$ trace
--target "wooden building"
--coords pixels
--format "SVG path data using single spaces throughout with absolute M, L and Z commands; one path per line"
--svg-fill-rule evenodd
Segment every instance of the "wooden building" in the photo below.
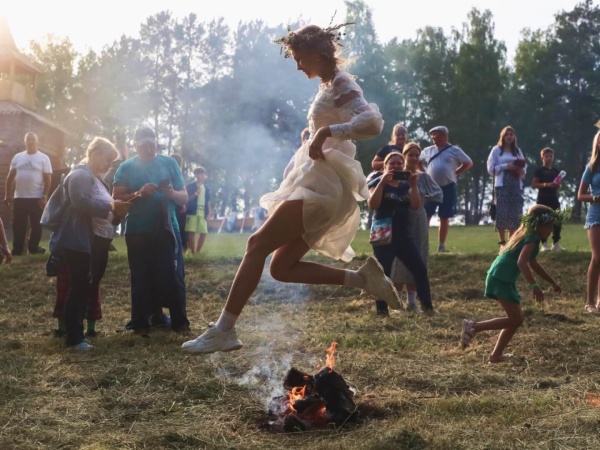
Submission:
M 54 170 L 64 168 L 64 159 L 66 148 L 66 131 L 34 110 L 36 106 L 35 94 L 37 78 L 41 72 L 30 60 L 18 51 L 5 18 L 0 17 L 0 215 L 5 223 L 5 227 L 10 228 L 10 211 L 4 204 L 3 200 L 5 195 L 5 183 L 9 168 L 10 162 L 15 154 L 25 149 L 24 142 L 24 135 L 28 132 L 35 132 L 39 139 L 39 150 L 49 156 Z

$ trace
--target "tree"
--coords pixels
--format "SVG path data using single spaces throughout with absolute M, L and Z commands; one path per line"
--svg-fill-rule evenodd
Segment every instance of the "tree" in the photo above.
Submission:
M 345 29 L 346 35 L 342 41 L 344 46 L 343 54 L 351 63 L 351 72 L 356 75 L 364 92 L 365 98 L 371 103 L 375 103 L 379 108 L 382 115 L 386 120 L 384 130 L 381 135 L 376 138 L 365 141 L 357 141 L 357 158 L 361 163 L 365 172 L 371 172 L 371 162 L 378 148 L 387 142 L 393 126 L 399 119 L 398 98 L 389 95 L 392 81 L 387 78 L 387 71 L 388 62 L 382 46 L 378 41 L 372 17 L 372 11 L 363 0 L 346 0 L 345 4 L 347 9 L 345 22 L 354 23 Z
M 518 48 L 515 60 L 515 90 L 520 98 L 519 106 L 528 123 L 528 135 L 532 137 L 531 143 L 540 149 L 545 146 L 555 147 L 560 164 L 567 172 L 567 183 L 577 186 L 586 164 L 600 107 L 600 33 L 600 8 L 590 0 L 584 0 L 571 11 L 555 15 L 555 23 L 547 30 L 527 33 Z M 581 204 L 574 195 L 573 217 L 578 221 L 581 217 Z
M 500 130 L 504 125 L 499 120 L 501 116 L 499 106 L 508 73 L 505 64 L 505 46 L 494 38 L 494 25 L 491 12 L 487 9 L 483 13 L 473 8 L 468 15 L 469 22 L 463 25 L 463 31 L 456 34 L 458 52 L 452 66 L 454 71 L 453 88 L 450 96 L 451 100 L 452 116 L 449 123 L 451 127 L 453 142 L 459 143 L 472 159 L 475 164 L 461 182 L 464 198 L 466 223 L 478 223 L 482 212 L 486 185 L 489 178 L 486 163 L 490 149 L 495 143 Z

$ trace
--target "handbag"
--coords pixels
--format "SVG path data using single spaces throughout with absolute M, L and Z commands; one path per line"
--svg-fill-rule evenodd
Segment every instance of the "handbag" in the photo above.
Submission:
M 496 219 L 497 208 L 495 203 L 491 203 L 489 209 L 489 214 L 492 221 L 495 221 Z
M 391 244 L 392 240 L 392 218 L 391 217 L 387 218 L 378 219 L 374 220 L 371 226 L 370 232 L 369 241 L 373 246 L 382 246 Z

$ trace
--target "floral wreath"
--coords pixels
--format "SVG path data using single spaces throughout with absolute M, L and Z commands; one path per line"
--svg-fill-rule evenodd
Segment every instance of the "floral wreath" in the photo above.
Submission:
M 535 212 L 531 214 L 522 215 L 521 222 L 525 228 L 528 235 L 533 232 L 541 225 L 552 223 L 561 225 L 571 217 L 571 210 L 560 211 L 556 210 L 548 211 L 544 209 L 543 212 Z
M 346 33 L 338 30 L 348 25 L 352 25 L 355 23 L 353 22 L 344 23 L 336 25 L 330 25 L 334 18 L 332 17 L 329 27 L 321 29 L 316 35 L 322 36 L 330 40 L 335 44 L 343 48 L 343 45 L 339 42 Z M 297 34 L 290 29 L 292 28 L 288 24 L 287 29 L 288 34 L 279 38 L 274 40 L 273 42 L 281 46 L 280 53 L 281 55 L 283 53 L 285 58 L 291 58 L 292 56 L 291 48 L 294 44 L 295 40 L 299 38 Z M 301 39 L 304 39 L 302 35 Z

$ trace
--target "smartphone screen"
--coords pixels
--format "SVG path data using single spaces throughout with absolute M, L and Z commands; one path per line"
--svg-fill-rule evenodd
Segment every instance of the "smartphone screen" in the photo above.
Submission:
M 394 180 L 398 180 L 407 181 L 409 178 L 411 174 L 410 172 L 403 171 L 401 172 L 394 172 L 393 177 Z

